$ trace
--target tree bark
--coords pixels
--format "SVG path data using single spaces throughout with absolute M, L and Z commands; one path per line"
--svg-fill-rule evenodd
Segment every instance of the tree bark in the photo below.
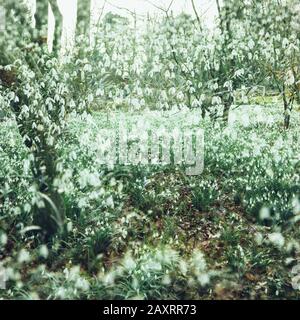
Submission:
M 288 104 L 288 102 L 285 96 L 285 93 L 283 98 L 284 102 L 284 127 L 286 130 L 289 129 L 290 125 L 290 108 Z
M 58 52 L 61 45 L 62 33 L 63 18 L 58 6 L 57 1 L 58 0 L 49 0 L 49 3 L 50 5 L 55 18 L 55 28 L 53 42 L 53 50 L 54 52 Z

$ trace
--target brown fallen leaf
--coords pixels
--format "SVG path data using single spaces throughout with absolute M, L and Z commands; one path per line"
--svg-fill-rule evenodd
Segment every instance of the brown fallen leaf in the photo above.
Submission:
M 246 273 L 245 275 L 246 279 L 252 282 L 257 282 L 259 279 L 259 277 L 250 273 Z

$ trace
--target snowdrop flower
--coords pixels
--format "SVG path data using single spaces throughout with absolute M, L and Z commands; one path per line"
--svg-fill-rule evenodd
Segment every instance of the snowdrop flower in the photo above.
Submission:
M 269 241 L 274 245 L 279 248 L 283 247 L 283 246 L 285 242 L 285 240 L 281 233 L 277 232 L 273 233 L 272 233 L 268 235 Z
M 21 251 L 19 253 L 18 258 L 18 262 L 22 264 L 22 263 L 29 262 L 30 260 L 30 256 L 29 252 L 25 249 L 21 249 Z
M 270 219 L 270 209 L 268 207 L 264 207 L 260 209 L 259 216 L 262 221 L 263 220 Z

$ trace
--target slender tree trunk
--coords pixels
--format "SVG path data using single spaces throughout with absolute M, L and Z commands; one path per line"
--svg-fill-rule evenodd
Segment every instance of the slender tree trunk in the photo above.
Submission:
M 290 125 L 290 114 L 285 114 L 284 119 L 284 127 L 286 130 L 289 129 Z
M 287 95 L 286 86 L 287 85 L 283 84 L 282 89 L 282 93 L 284 109 L 284 127 L 287 131 L 288 128 L 289 130 L 291 117 L 290 115 L 293 107 L 294 97 L 288 98 Z
M 289 129 L 290 125 L 290 109 L 288 103 L 286 99 L 286 97 L 284 97 L 284 127 L 286 130 Z
M 227 124 L 228 122 L 230 109 L 230 105 L 226 102 L 224 105 L 223 114 L 223 120 L 224 124 Z
M 58 0 L 49 0 L 49 3 L 50 5 L 55 18 L 55 28 L 53 40 L 53 50 L 54 52 L 58 52 L 61 45 L 62 33 L 63 22 L 63 18 L 58 6 L 57 1 Z
M 224 2 L 223 8 L 221 8 L 220 1 L 216 0 L 217 9 L 220 21 L 220 29 L 222 34 L 224 38 L 223 49 L 222 49 L 224 57 L 228 57 L 230 54 L 228 47 L 233 35 L 232 36 L 231 22 L 230 7 Z M 228 123 L 230 111 L 232 105 L 234 101 L 232 94 L 232 92 L 227 92 L 229 93 L 225 93 L 225 97 L 222 97 L 224 102 L 223 116 L 222 116 L 224 124 Z M 224 62 L 220 61 L 220 66 L 221 74 L 227 77 L 227 73 L 231 70 L 235 68 L 236 62 L 232 59 L 227 59 L 227 65 L 224 64 Z M 233 80 L 233 91 L 236 86 Z M 221 82 L 221 87 L 223 84 Z
M 228 123 L 229 119 L 229 115 L 231 107 L 233 103 L 233 97 L 230 95 L 226 100 L 224 104 L 223 115 L 223 121 L 226 125 Z
M 201 115 L 202 119 L 205 119 L 206 113 L 206 111 L 204 107 L 202 107 L 201 110 Z

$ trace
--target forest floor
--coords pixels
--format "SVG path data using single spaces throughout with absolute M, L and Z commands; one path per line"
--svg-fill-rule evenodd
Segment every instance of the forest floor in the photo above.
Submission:
M 3 241 L 0 253 L 3 265 L 8 271 L 10 277 L 5 291 L 0 291 L 0 296 L 7 298 L 109 298 L 131 299 L 136 298 L 151 299 L 299 299 L 298 281 L 299 274 L 295 272 L 299 257 L 300 242 L 299 221 L 300 212 L 299 197 L 300 152 L 299 113 L 293 113 L 291 130 L 283 131 L 280 109 L 273 106 L 265 107 L 261 117 L 261 106 L 236 111 L 227 128 L 200 121 L 198 112 L 186 114 L 168 114 L 150 113 L 146 116 L 138 113 L 126 113 L 122 120 L 136 123 L 149 121 L 158 128 L 201 127 L 204 131 L 204 171 L 198 176 L 187 176 L 181 167 L 167 166 L 103 166 L 99 158 L 101 146 L 100 140 L 101 130 L 117 128 L 117 119 L 109 114 L 100 112 L 72 119 L 65 135 L 65 139 L 58 147 L 61 165 L 63 169 L 59 187 L 64 194 L 67 211 L 69 235 L 45 246 L 23 229 L 31 226 L 30 201 L 34 191 L 28 189 L 31 179 L 30 174 L 24 177 L 24 161 L 27 155 L 20 141 L 13 120 L 0 124 L 1 141 L 0 146 L 0 182 L 6 190 L 6 201 L 2 196 L 0 237 Z

